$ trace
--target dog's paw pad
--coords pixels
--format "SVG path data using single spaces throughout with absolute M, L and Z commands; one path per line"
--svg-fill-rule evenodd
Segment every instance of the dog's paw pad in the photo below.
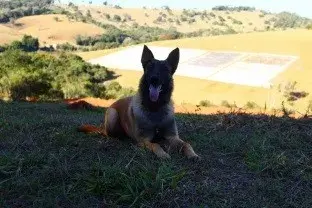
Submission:
M 196 161 L 201 161 L 202 159 L 199 155 L 195 154 L 195 155 L 188 157 L 189 160 Z

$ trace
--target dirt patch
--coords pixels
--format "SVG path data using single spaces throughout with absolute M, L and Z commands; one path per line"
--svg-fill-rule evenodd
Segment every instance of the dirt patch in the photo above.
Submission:
M 268 115 L 274 115 L 278 117 L 284 116 L 284 113 L 280 110 L 276 110 L 254 109 L 237 108 L 233 107 L 231 108 L 219 106 L 203 107 L 198 105 L 186 104 L 176 105 L 175 103 L 174 107 L 175 109 L 175 113 L 191 114 L 206 115 L 210 115 L 222 113 L 231 113 L 235 112 L 240 113 L 247 113 L 253 115 L 263 114 Z M 63 101 L 67 104 L 69 109 L 92 109 L 96 107 L 101 107 L 106 108 L 110 106 L 115 100 L 111 99 L 112 100 L 107 100 L 98 98 L 86 97 L 88 98 L 74 99 L 68 99 Z M 302 117 L 302 114 L 294 113 L 289 116 L 296 118 Z

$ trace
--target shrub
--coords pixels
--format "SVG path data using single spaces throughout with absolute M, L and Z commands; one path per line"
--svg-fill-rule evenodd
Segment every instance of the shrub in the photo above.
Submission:
M 188 20 L 188 23 L 191 24 L 197 21 L 193 18 L 192 18 Z
M 112 72 L 110 72 L 104 67 L 97 65 L 92 65 L 82 60 L 79 56 L 63 53 L 57 56 L 46 53 L 27 53 L 20 50 L 8 49 L 0 55 L 0 92 L 2 96 L 7 96 L 15 100 L 25 99 L 30 96 L 35 96 L 40 98 L 44 97 L 50 99 L 76 98 L 84 96 L 104 96 L 105 92 L 102 83 L 106 80 L 112 77 Z
M 60 21 L 59 17 L 55 17 L 53 18 L 56 22 L 60 22 L 61 20 Z
M 109 14 L 106 13 L 105 16 L 105 18 L 109 20 L 111 18 Z
M 187 21 L 187 17 L 183 16 L 181 16 L 181 20 L 182 22 L 186 22 Z
M 301 27 L 307 24 L 308 19 L 304 18 L 303 18 L 299 16 L 294 13 L 284 12 L 282 12 L 276 15 L 277 18 L 275 22 L 274 23 L 274 27 L 277 28 L 292 28 Z
M 311 30 L 312 30 L 312 22 L 310 25 L 309 23 L 306 27 L 306 29 Z
M 208 100 L 204 100 L 200 101 L 199 105 L 205 107 L 209 107 L 214 106 L 212 102 Z
M 37 38 L 33 38 L 33 37 L 28 35 L 24 35 L 21 41 L 17 41 L 17 40 L 12 42 L 8 47 L 8 48 L 13 49 L 17 49 L 22 50 L 28 52 L 33 52 L 38 50 L 39 48 L 39 42 Z
M 224 100 L 221 102 L 221 106 L 229 108 L 236 107 L 237 107 L 235 103 L 234 104 L 230 104 L 228 101 Z
M 5 23 L 9 22 L 11 18 L 17 19 L 18 18 L 25 16 L 44 14 L 48 14 L 53 13 L 53 11 L 51 7 L 53 5 L 53 1 L 51 0 L 30 0 L 24 1 L 16 0 L 13 0 L 9 1 L 0 1 L 0 23 Z
M 233 24 L 235 24 L 242 25 L 243 23 L 241 21 L 234 19 L 232 19 Z
M 117 82 L 114 81 L 110 83 L 109 84 L 106 88 L 106 92 L 105 97 L 107 99 L 117 99 L 122 98 L 128 96 L 134 95 L 135 94 L 135 90 L 132 88 L 122 88 L 122 86 Z
M 245 106 L 245 107 L 249 109 L 253 109 L 259 106 L 254 102 L 248 101 Z
M 214 18 L 217 16 L 212 12 L 210 12 L 209 15 Z
M 77 50 L 77 46 L 76 48 L 75 46 L 70 44 L 71 43 L 64 43 L 62 44 L 57 44 L 56 49 L 66 51 L 75 51 Z
M 226 21 L 222 16 L 218 16 L 218 17 L 221 22 L 225 22 Z
M 113 20 L 119 22 L 121 21 L 121 17 L 120 16 L 115 14 L 113 17 Z

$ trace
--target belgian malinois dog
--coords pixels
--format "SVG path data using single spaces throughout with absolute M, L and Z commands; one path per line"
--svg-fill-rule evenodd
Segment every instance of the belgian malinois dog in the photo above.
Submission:
M 88 125 L 79 126 L 78 130 L 87 133 L 97 133 L 111 137 L 127 136 L 133 139 L 140 147 L 144 147 L 155 153 L 158 157 L 164 159 L 171 157 L 161 146 L 159 141 L 164 142 L 169 149 L 175 149 L 183 153 L 188 159 L 199 159 L 199 157 L 194 151 L 190 144 L 180 139 L 174 115 L 174 110 L 171 98 L 174 86 L 173 81 L 173 76 L 178 66 L 180 56 L 179 47 L 170 52 L 166 60 L 159 60 L 155 59 L 153 54 L 148 47 L 144 44 L 141 61 L 144 71 L 144 73 L 140 80 L 138 92 L 133 96 L 120 99 L 113 103 L 106 111 L 104 124 L 99 127 Z

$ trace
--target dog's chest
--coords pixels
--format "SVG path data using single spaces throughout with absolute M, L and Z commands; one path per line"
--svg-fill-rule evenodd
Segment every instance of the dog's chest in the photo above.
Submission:
M 172 114 L 171 111 L 168 111 L 165 109 L 157 112 L 152 112 L 142 111 L 138 112 L 136 116 L 138 122 L 139 128 L 146 129 L 153 131 L 156 133 L 158 133 L 163 129 L 174 119 Z

